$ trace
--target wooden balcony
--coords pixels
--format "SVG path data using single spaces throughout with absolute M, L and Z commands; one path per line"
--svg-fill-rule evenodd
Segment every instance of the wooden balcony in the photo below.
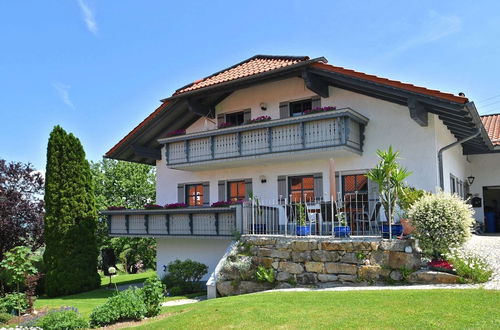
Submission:
M 229 166 L 231 160 L 238 161 L 254 158 L 263 158 L 278 157 L 282 155 L 298 155 L 321 151 L 344 150 L 361 154 L 363 149 L 364 129 L 369 119 L 349 108 L 344 108 L 332 111 L 233 127 L 195 133 L 174 137 L 159 139 L 160 143 L 165 145 L 165 157 L 168 168 L 185 168 L 202 165 L 206 168 L 209 164 L 223 162 Z
M 170 209 L 140 210 L 124 210 L 102 211 L 101 214 L 108 216 L 108 231 L 110 236 L 145 236 L 149 237 L 172 236 L 179 236 L 188 237 L 192 236 L 231 237 L 236 229 L 241 231 L 241 205 L 235 205 L 230 207 L 222 207 L 216 208 L 212 207 L 196 208 Z

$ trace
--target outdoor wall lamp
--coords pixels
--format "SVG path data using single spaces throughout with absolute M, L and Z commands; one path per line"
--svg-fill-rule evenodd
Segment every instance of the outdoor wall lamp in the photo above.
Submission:
M 260 107 L 262 111 L 266 111 L 267 109 L 267 104 L 263 102 L 261 104 L 260 102 Z
M 263 175 L 262 174 L 259 178 L 261 182 L 262 183 L 266 183 L 267 181 L 267 177 Z
M 475 179 L 475 177 L 471 175 L 468 177 L 467 176 L 467 180 L 470 186 L 471 185 L 472 185 Z

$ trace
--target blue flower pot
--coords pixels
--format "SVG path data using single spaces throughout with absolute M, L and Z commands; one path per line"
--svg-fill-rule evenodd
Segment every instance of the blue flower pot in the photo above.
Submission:
M 394 224 L 390 227 L 392 227 L 392 236 L 401 236 L 403 232 L 403 226 L 399 224 Z M 389 226 L 388 224 L 384 224 L 380 226 L 380 228 L 382 235 L 383 238 L 390 238 L 389 233 Z
M 306 236 L 310 235 L 310 227 L 308 226 L 296 226 L 296 235 L 299 236 Z
M 351 232 L 351 230 L 350 226 L 336 226 L 338 227 L 334 227 L 334 236 L 337 237 L 349 237 Z

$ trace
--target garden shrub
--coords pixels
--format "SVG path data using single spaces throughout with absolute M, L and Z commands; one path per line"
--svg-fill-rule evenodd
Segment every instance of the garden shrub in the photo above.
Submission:
M 225 262 L 222 268 L 222 274 L 231 274 L 230 278 L 231 277 L 238 277 L 244 280 L 250 280 L 255 273 L 255 269 L 252 263 L 252 259 L 250 256 L 238 255 L 230 255 Z M 223 275 L 220 279 L 224 279 Z
M 264 266 L 260 265 L 259 265 L 255 274 L 257 281 L 262 282 L 274 283 L 275 281 L 275 271 L 271 268 L 265 268 Z
M 13 315 L 9 313 L 1 312 L 0 313 L 0 325 L 3 324 L 5 324 L 13 318 Z
M 132 288 L 119 292 L 118 294 L 108 299 L 105 304 L 96 307 L 92 312 L 90 316 L 90 327 L 96 327 L 103 326 L 126 320 L 141 320 L 147 313 L 146 306 L 144 302 L 141 290 L 136 288 Z
M 188 259 L 181 261 L 177 259 L 167 265 L 167 274 L 162 279 L 162 281 L 166 286 L 168 290 L 174 287 L 180 287 L 182 290 L 181 294 L 199 292 L 202 288 L 200 281 L 203 276 L 208 272 L 208 267 L 204 264 Z M 171 295 L 173 293 L 169 290 Z
M 29 306 L 28 299 L 24 293 L 10 293 L 1 298 L 0 299 L 0 311 L 4 311 L 8 313 L 14 312 L 19 315 L 24 313 L 28 310 Z
M 48 311 L 48 313 L 37 321 L 35 325 L 45 330 L 55 330 L 66 329 L 64 330 L 83 329 L 88 328 L 88 323 L 78 312 L 75 308 L 60 308 L 62 309 Z
M 409 212 L 409 216 L 415 229 L 415 237 L 419 240 L 419 244 L 425 254 L 438 258 L 447 253 L 453 248 L 459 247 L 465 243 L 471 236 L 470 229 L 474 221 L 472 215 L 472 207 L 458 196 L 442 192 L 435 194 L 425 195 L 415 202 Z
M 159 314 L 161 309 L 161 303 L 164 297 L 165 286 L 163 284 L 156 275 L 147 279 L 141 291 L 146 309 L 146 316 L 149 317 L 155 316 Z
M 493 273 L 492 268 L 485 258 L 482 257 L 471 252 L 459 252 L 455 251 L 449 258 L 449 259 L 455 270 L 458 276 L 460 276 L 463 283 L 483 283 L 488 281 L 491 277 Z

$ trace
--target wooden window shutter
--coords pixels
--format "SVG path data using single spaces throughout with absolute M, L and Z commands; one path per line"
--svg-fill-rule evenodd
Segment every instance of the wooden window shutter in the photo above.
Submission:
M 315 173 L 314 175 L 313 173 L 314 181 L 314 198 L 317 200 L 322 200 L 323 198 L 323 174 L 321 173 Z
M 217 126 L 221 125 L 220 124 L 225 122 L 225 116 L 224 114 L 221 114 L 217 115 Z
M 226 195 L 226 181 L 222 180 L 220 181 L 218 181 L 218 201 L 224 201 L 228 199 Z
M 252 181 L 252 179 L 245 179 L 245 199 L 248 200 L 253 192 Z
M 210 203 L 210 186 L 209 182 L 204 182 L 202 183 L 203 187 L 203 205 L 209 205 Z
M 315 96 L 311 98 L 311 105 L 312 109 L 319 108 L 321 107 L 321 97 L 319 96 Z
M 178 184 L 178 203 L 185 203 L 185 184 Z
M 244 123 L 246 124 L 250 122 L 251 120 L 251 109 L 245 109 L 244 112 Z
M 278 197 L 281 202 L 285 200 L 288 196 L 287 181 L 287 177 L 285 176 L 278 176 Z
M 290 117 L 290 115 L 289 102 L 280 102 L 279 107 L 280 119 L 282 118 L 286 118 Z

